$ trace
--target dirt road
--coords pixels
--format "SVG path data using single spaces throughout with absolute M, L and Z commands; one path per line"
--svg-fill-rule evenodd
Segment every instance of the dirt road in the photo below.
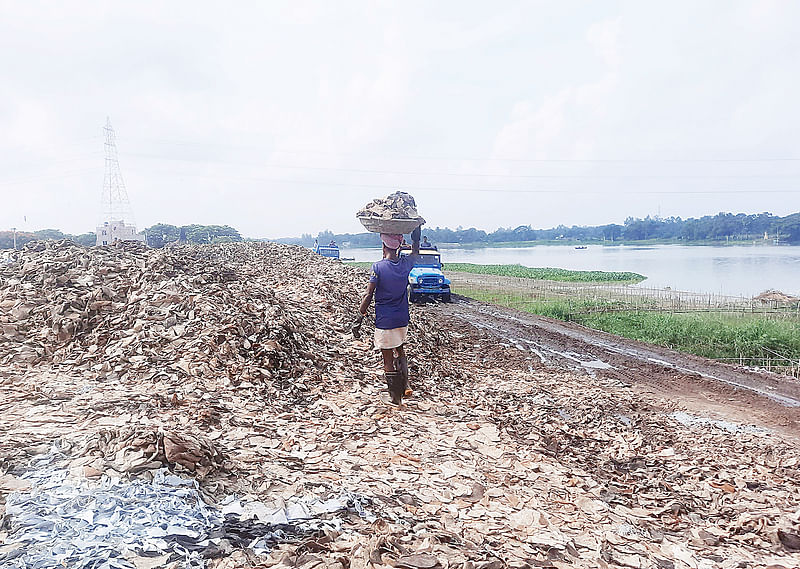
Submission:
M 576 371 L 605 378 L 615 378 L 631 385 L 638 390 L 678 401 L 690 408 L 740 422 L 751 422 L 770 428 L 778 428 L 793 438 L 800 432 L 800 382 L 791 377 L 734 366 L 586 328 L 579 325 L 459 297 L 452 305 L 430 305 L 430 309 L 443 318 L 464 322 L 485 330 L 502 342 L 534 355 L 546 366 Z

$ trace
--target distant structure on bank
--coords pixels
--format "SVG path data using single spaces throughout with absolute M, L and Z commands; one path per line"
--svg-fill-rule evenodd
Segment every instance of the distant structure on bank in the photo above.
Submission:
M 145 241 L 144 237 L 137 233 L 131 206 L 119 165 L 114 131 L 109 117 L 104 128 L 105 134 L 105 169 L 103 191 L 101 201 L 101 218 L 96 230 L 96 245 L 109 245 L 119 241 Z

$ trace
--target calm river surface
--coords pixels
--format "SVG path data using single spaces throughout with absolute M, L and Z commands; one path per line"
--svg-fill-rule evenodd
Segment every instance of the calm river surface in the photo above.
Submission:
M 800 246 L 697 246 L 659 245 L 643 247 L 631 246 L 610 246 L 590 245 L 586 250 L 577 250 L 570 246 L 543 246 L 517 248 L 479 248 L 475 249 L 443 248 L 441 252 L 446 273 L 448 262 L 466 262 L 480 264 L 519 264 L 530 267 L 549 267 L 579 270 L 631 271 L 649 277 L 640 286 L 678 289 L 688 291 L 753 296 L 767 289 L 774 289 L 800 296 Z M 380 249 L 342 248 L 342 257 L 354 257 L 356 261 L 375 261 L 381 259 Z

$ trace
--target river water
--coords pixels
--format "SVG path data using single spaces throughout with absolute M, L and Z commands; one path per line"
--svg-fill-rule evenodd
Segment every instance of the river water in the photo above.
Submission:
M 648 277 L 641 286 L 720 294 L 752 296 L 770 288 L 800 297 L 800 246 L 699 246 L 659 245 L 642 247 L 634 246 L 611 246 L 589 245 L 587 249 L 577 250 L 571 246 L 542 246 L 511 248 L 442 248 L 442 261 L 447 272 L 447 262 L 464 262 L 480 264 L 519 264 L 530 267 L 548 267 L 579 270 L 632 271 Z M 375 261 L 381 259 L 380 249 L 358 248 L 342 248 L 342 257 L 353 257 L 358 261 Z

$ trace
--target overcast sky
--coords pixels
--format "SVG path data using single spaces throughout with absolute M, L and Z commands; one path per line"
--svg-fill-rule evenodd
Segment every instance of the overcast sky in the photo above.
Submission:
M 800 1 L 585 2 L 241 2 L 0 2 L 0 228 L 56 228 L 75 233 L 92 231 L 99 218 L 104 166 L 102 128 L 108 115 L 116 131 L 120 164 L 139 229 L 158 222 L 231 224 L 250 237 L 290 236 L 327 229 L 345 233 L 363 231 L 353 214 L 368 200 L 401 188 L 412 193 L 430 226 L 494 228 L 499 226 L 622 223 L 627 216 L 698 216 L 723 210 L 785 214 L 800 210 Z

